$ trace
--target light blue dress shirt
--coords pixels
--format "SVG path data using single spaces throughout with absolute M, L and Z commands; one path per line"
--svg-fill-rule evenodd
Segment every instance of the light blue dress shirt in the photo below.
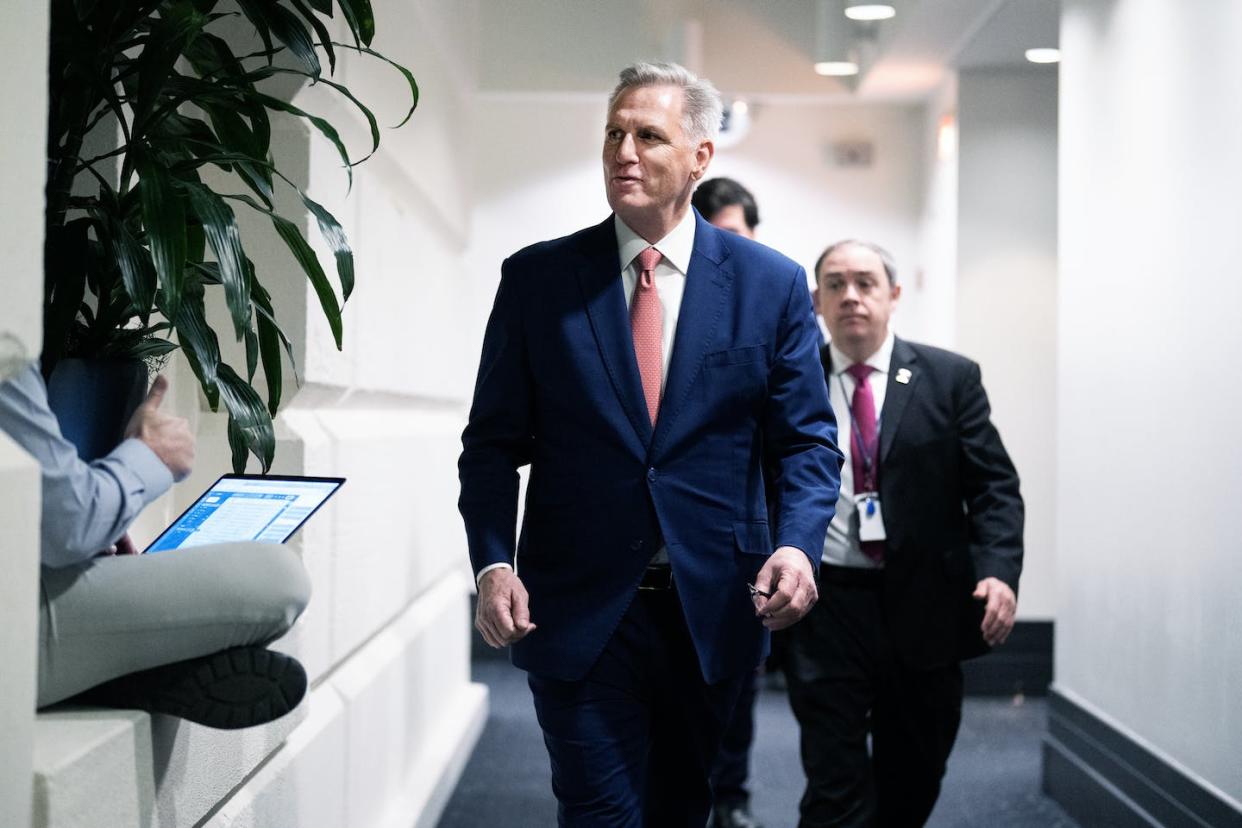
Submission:
M 144 507 L 169 489 L 174 481 L 170 471 L 147 445 L 134 437 L 124 440 L 109 455 L 88 464 L 80 459 L 73 445 L 62 435 L 58 422 L 48 405 L 47 390 L 37 361 L 0 385 L 0 429 L 37 460 L 41 468 L 42 511 L 41 516 L 41 564 L 51 567 L 64 567 L 84 562 L 116 542 Z

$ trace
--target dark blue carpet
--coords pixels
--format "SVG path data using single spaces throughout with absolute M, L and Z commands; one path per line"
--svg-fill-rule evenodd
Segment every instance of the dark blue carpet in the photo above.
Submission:
M 1045 728 L 1046 708 L 1041 698 L 1015 704 L 1011 699 L 966 699 L 963 722 L 939 802 L 928 825 L 934 828 L 1072 828 L 1078 825 L 1040 791 L 1040 737 Z M 548 763 L 524 674 L 498 658 L 474 661 L 475 680 L 490 686 L 491 708 L 487 725 L 441 820 L 439 828 L 480 828 L 487 825 L 514 828 L 555 826 L 557 808 L 551 792 Z M 756 712 L 756 739 L 752 755 L 752 808 L 768 828 L 787 828 L 797 823 L 797 804 L 804 782 L 798 755 L 797 728 L 783 691 L 765 688 L 759 695 Z

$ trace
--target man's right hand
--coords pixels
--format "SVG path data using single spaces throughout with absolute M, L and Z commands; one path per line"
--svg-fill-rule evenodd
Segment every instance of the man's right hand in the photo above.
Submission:
M 517 575 L 508 567 L 498 567 L 485 573 L 480 580 L 475 626 L 488 644 L 496 649 L 518 642 L 537 627 L 530 621 L 528 593 Z
M 132 416 L 126 429 L 125 436 L 139 439 L 148 446 L 169 469 L 175 481 L 183 480 L 191 472 L 195 451 L 195 438 L 186 419 L 158 411 L 168 388 L 168 380 L 162 375 L 156 377 L 146 398 Z

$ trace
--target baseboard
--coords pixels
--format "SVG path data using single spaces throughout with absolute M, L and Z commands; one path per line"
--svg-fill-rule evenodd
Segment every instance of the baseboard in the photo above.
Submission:
M 1048 730 L 1043 743 L 1043 790 L 1083 826 L 1115 826 L 1119 828 L 1159 826 L 1198 828 L 1242 828 L 1242 809 L 1055 689 L 1050 689 L 1048 707 Z
M 1053 678 L 1053 657 L 1054 623 L 1050 621 L 1018 621 L 1003 646 L 983 656 L 962 663 L 965 694 L 969 696 L 1007 696 L 1021 694 L 1032 696 L 1045 696 Z

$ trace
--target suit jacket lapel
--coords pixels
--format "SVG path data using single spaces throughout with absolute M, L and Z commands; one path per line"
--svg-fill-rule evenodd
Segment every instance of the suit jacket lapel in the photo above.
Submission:
M 584 236 L 580 252 L 584 255 L 577 272 L 586 310 L 605 368 L 622 406 L 644 447 L 650 446 L 653 430 L 648 416 L 634 349 L 622 279 L 613 220 L 611 216 Z
M 700 372 L 702 362 L 708 350 L 730 293 L 733 277 L 730 271 L 721 266 L 729 254 L 717 237 L 720 232 L 705 221 L 697 213 L 694 245 L 681 304 L 669 367 L 655 432 L 653 448 L 657 448 L 686 402 L 690 388 Z
M 886 394 L 881 417 L 880 452 L 880 462 L 883 463 L 891 449 L 903 415 L 914 393 L 920 378 L 920 372 L 915 366 L 917 357 L 913 349 L 900 338 L 895 338 L 886 387 Z M 905 383 L 897 381 L 898 374 L 909 377 Z

